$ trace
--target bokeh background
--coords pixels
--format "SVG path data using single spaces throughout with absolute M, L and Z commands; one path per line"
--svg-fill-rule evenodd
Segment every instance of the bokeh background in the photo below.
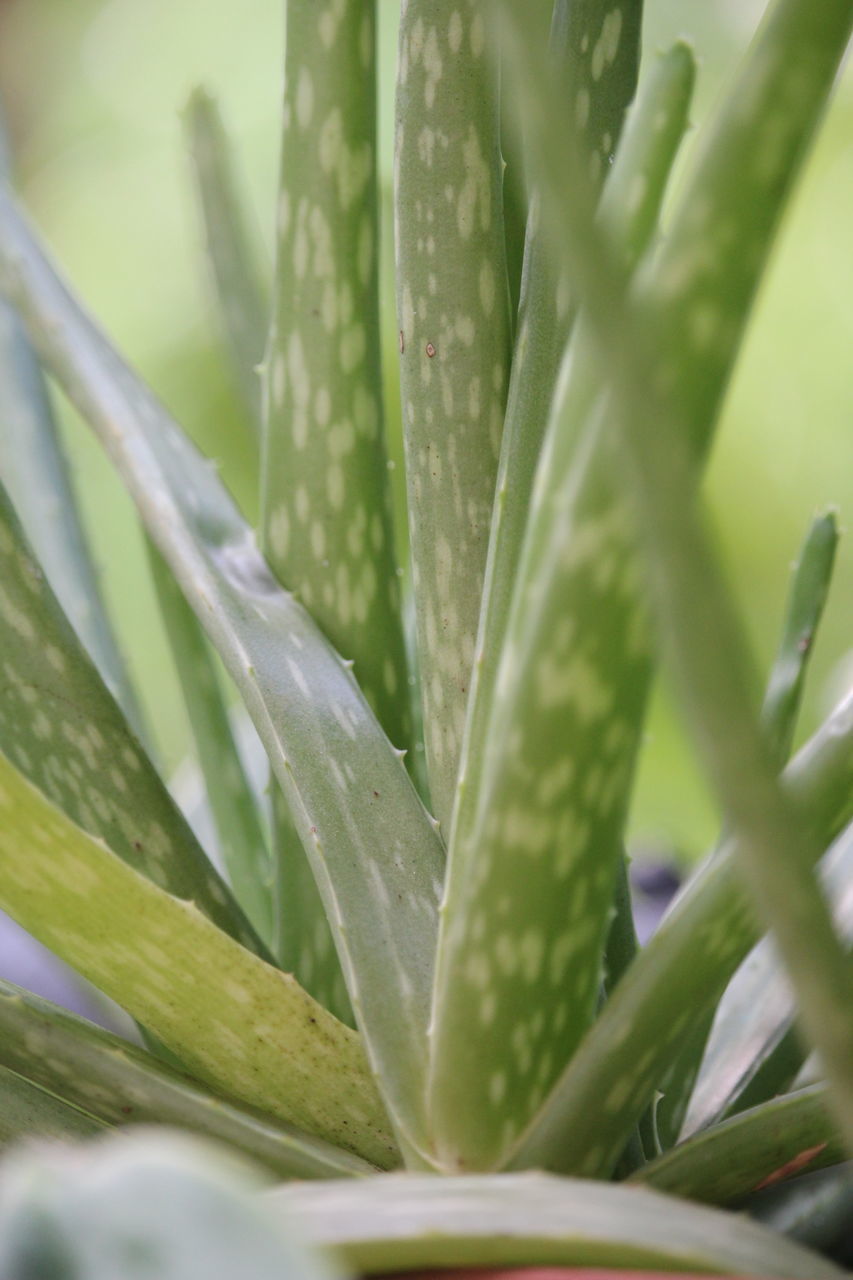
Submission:
M 207 453 L 221 461 L 224 475 L 248 514 L 256 509 L 253 448 L 221 353 L 187 161 L 180 113 L 192 88 L 201 83 L 218 97 L 233 141 L 260 243 L 270 262 L 281 80 L 282 0 L 241 0 L 240 4 L 182 0 L 0 0 L 0 91 L 7 110 L 23 196 L 71 281 L 106 328 Z M 774 648 L 790 564 L 813 512 L 836 505 L 844 525 L 853 520 L 853 71 L 848 68 L 784 229 L 727 405 L 706 485 L 719 544 L 744 613 L 759 669 L 765 669 Z M 64 409 L 64 423 L 105 588 L 168 769 L 177 768 L 187 748 L 188 732 L 155 609 L 133 513 L 86 430 Z M 671 708 L 663 679 L 649 728 L 633 816 L 634 843 L 638 849 L 692 861 L 712 839 L 718 820 Z M 646 51 L 650 52 L 685 34 L 701 56 L 694 120 L 698 126 L 750 38 L 764 4 L 757 0 L 646 0 Z M 853 679 L 853 549 L 843 542 L 831 602 L 815 656 L 801 733 L 808 731 Z M 381 0 L 383 180 L 388 194 L 397 1 Z M 396 377 L 393 309 L 389 294 L 385 376 L 392 395 Z

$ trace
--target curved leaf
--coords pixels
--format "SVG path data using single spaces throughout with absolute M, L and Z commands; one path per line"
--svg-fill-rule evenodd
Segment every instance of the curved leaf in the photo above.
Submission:
M 145 523 L 244 698 L 283 789 L 319 885 L 366 1048 L 395 1123 L 416 1145 L 423 1140 L 423 1072 L 439 899 L 444 867 L 443 844 L 411 783 L 399 755 L 389 743 L 349 671 L 296 600 L 275 582 L 250 532 L 214 472 L 69 296 L 48 264 L 7 193 L 0 193 L 0 284 L 12 293 L 44 356 L 82 412 L 90 420 L 123 477 Z
M 492 1266 L 576 1266 L 704 1271 L 823 1280 L 839 1280 L 843 1273 L 820 1257 L 744 1219 L 686 1203 L 641 1188 L 606 1185 L 531 1173 L 516 1175 L 449 1177 L 383 1176 L 358 1183 L 303 1184 L 267 1192 L 266 1202 L 283 1213 L 295 1215 L 310 1242 L 334 1248 L 354 1270 L 363 1274 L 437 1267 Z
M 192 900 L 212 921 L 260 955 L 264 949 L 227 887 L 208 860 L 62 612 L 41 569 L 30 552 L 5 491 L 0 487 L 0 748 L 28 779 L 86 832 L 101 839 L 119 857 L 175 896 Z
M 200 1082 L 176 1071 L 143 1050 L 11 984 L 0 981 L 0 1063 L 28 1081 L 89 1114 L 95 1120 L 116 1125 L 151 1123 L 170 1125 L 216 1139 L 256 1160 L 281 1178 L 304 1178 L 357 1176 L 372 1172 L 374 1167 L 354 1155 L 289 1126 L 273 1122 L 269 1115 L 247 1110 L 207 1090 Z
M 387 1166 L 396 1154 L 358 1037 L 315 1004 L 291 977 L 271 967 L 220 931 L 192 904 L 169 895 L 78 828 L 0 755 L 0 906 L 147 1027 L 201 1079 L 258 1108 Z
M 743 1198 L 749 1193 L 799 1173 L 838 1163 L 844 1156 L 844 1148 L 838 1129 L 827 1109 L 827 1087 L 821 1084 L 770 1101 L 714 1126 L 681 1143 L 632 1175 L 630 1180 L 695 1201 L 723 1205 Z

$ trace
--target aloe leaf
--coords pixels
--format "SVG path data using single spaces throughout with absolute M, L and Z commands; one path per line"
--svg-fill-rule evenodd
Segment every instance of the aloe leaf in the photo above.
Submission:
M 344 1273 L 339 1264 L 303 1245 L 296 1223 L 291 1231 L 278 1229 L 258 1201 L 256 1173 L 215 1146 L 172 1133 L 109 1135 L 80 1149 L 23 1151 L 8 1161 L 0 1182 L 0 1272 L 11 1280 L 83 1277 L 89 1280 L 196 1280 L 199 1276 L 209 1280 L 266 1280 L 286 1276 L 291 1280 L 338 1280 Z
M 493 556 L 495 592 L 487 597 L 483 636 L 496 627 L 476 680 L 452 838 L 436 976 L 430 1086 L 431 1118 L 440 1157 L 450 1168 L 495 1167 L 540 1105 L 595 1013 L 633 758 L 639 736 L 649 665 L 645 630 L 635 625 L 629 513 L 613 496 L 611 451 L 592 420 L 599 384 L 584 320 L 575 330 L 541 463 L 503 645 L 506 560 Z M 652 228 L 648 205 L 657 210 L 675 148 L 682 135 L 693 76 L 692 57 L 680 45 L 657 66 L 626 133 L 613 173 L 615 197 L 603 196 L 602 218 L 619 229 L 635 260 Z M 632 179 L 642 179 L 643 199 L 629 204 L 621 195 Z M 493 529 L 493 548 L 501 543 L 499 497 Z
M 761 714 L 761 722 L 771 756 L 781 769 L 790 754 L 808 662 L 829 591 L 839 534 L 835 515 L 831 511 L 814 520 L 803 544 L 793 574 L 779 649 L 772 665 Z
M 747 1198 L 741 1206 L 750 1216 L 777 1232 L 826 1253 L 831 1248 L 849 1243 L 849 1227 L 853 1210 L 853 1164 L 849 1162 L 827 1169 L 805 1174 L 790 1181 L 769 1187 Z
M 772 663 L 761 714 L 762 730 L 771 758 L 779 769 L 788 759 L 794 734 L 807 666 L 816 632 L 826 602 L 838 538 L 836 519 L 830 512 L 813 521 L 794 567 L 777 655 Z M 681 1129 L 711 1033 L 712 1017 L 706 1014 L 661 1083 L 663 1097 L 657 1110 L 658 1129 L 664 1149 L 675 1141 Z M 761 984 L 752 986 L 746 1006 L 750 1020 L 757 1014 L 765 1030 L 776 1026 L 772 992 L 767 991 L 768 1000 L 755 1000 Z M 781 1073 L 770 1068 L 763 1084 L 743 1105 L 750 1106 L 773 1095 L 784 1079 L 785 1067 Z M 717 1011 L 717 1045 L 728 1039 L 730 1034 L 737 1036 L 724 1013 Z M 786 1036 L 788 1057 L 794 1065 L 788 1077 L 789 1081 L 801 1058 L 796 1036 Z M 726 1051 L 730 1064 L 737 1051 L 734 1041 Z M 717 1070 L 709 1063 L 705 1088 Z M 770 944 L 759 944 L 758 953 L 767 954 Z M 722 1118 L 728 1107 L 706 1120 Z M 761 1041 L 761 1033 L 756 1027 L 754 1044 Z M 738 975 L 733 980 L 733 992 L 739 988 Z M 732 994 L 733 1006 L 738 1006 L 738 995 Z M 722 1006 L 726 1008 L 729 996 L 724 996 Z M 749 1074 L 759 1069 L 759 1060 Z M 752 970 L 750 958 L 744 964 Z
M 262 953 L 263 947 L 222 880 L 216 873 L 122 715 L 59 606 L 39 566 L 27 546 L 5 491 L 0 487 L 0 562 L 3 568 L 0 590 L 0 668 L 3 680 L 0 705 L 0 748 L 31 781 L 90 835 L 100 838 L 116 855 L 177 897 L 192 899 L 209 918 L 247 946 Z
M 313 0 L 289 0 L 286 9 L 285 93 L 278 204 L 275 302 L 264 366 L 265 415 L 262 478 L 262 545 L 271 569 L 306 608 L 341 655 L 350 660 L 362 691 L 393 744 L 405 750 L 410 744 L 406 667 L 382 414 L 378 292 L 378 203 L 376 181 L 375 3 L 350 1 L 320 16 Z M 275 843 L 279 870 L 280 954 L 308 989 L 351 1018 L 321 901 L 301 862 L 305 859 L 284 804 L 277 803 Z
M 806 863 L 812 849 L 799 860 L 794 818 L 782 801 L 749 718 L 738 628 L 690 507 L 697 457 L 707 441 L 779 213 L 829 91 L 853 23 L 853 5 L 841 0 L 819 13 L 799 0 L 781 0 L 771 11 L 722 113 L 711 125 L 709 142 L 686 189 L 690 197 L 656 266 L 660 281 L 650 302 L 651 286 L 644 282 L 638 302 L 626 308 L 625 270 L 594 225 L 593 200 L 582 184 L 582 160 L 561 166 L 551 123 L 560 103 L 547 90 L 526 46 L 520 16 L 509 3 L 502 6 L 513 31 L 512 50 L 543 186 L 543 215 L 564 252 L 607 367 L 615 406 L 607 435 L 615 449 L 616 428 L 646 540 L 653 549 L 653 584 L 680 664 L 697 664 L 681 682 L 686 695 L 700 700 L 703 740 L 716 782 L 753 839 L 743 844 L 746 865 L 765 854 L 778 837 L 789 879 L 804 896 L 804 916 L 821 940 L 810 955 L 776 877 L 768 911 L 799 953 L 800 974 L 818 1003 L 802 1002 L 813 1036 L 830 1052 L 843 1115 L 847 1093 L 847 1029 L 839 1013 L 822 1025 L 849 983 L 846 962 L 836 943 Z M 750 251 L 726 256 L 716 250 L 719 225 L 741 230 Z M 650 1095 L 636 1078 L 625 1078 L 606 1105 L 615 1115 L 635 1087 L 634 1104 Z M 588 1144 L 585 1171 L 615 1158 L 606 1141 Z M 554 1158 L 566 1131 L 553 1123 L 546 1142 Z M 667 1027 L 670 1051 L 686 1025 Z M 661 1045 L 652 1045 L 641 1061 L 656 1060 Z M 793 56 L 801 69 L 794 83 L 788 74 Z M 743 944 L 744 929 L 735 929 L 735 949 Z M 730 724 L 720 715 L 722 705 L 735 714 Z M 572 235 L 566 236 L 566 210 L 571 210 Z M 628 982 L 624 978 L 604 1017 Z M 710 590 L 701 592 L 702 576 L 707 574 Z M 767 135 L 766 120 L 773 120 L 772 139 Z M 635 605 L 632 625 L 643 618 Z M 836 986 L 826 987 L 827 967 Z
M 0 194 L 0 284 L 11 291 L 46 360 L 101 439 L 133 496 L 151 537 L 159 547 L 246 702 L 298 826 L 324 900 L 365 1046 L 396 1125 L 420 1139 L 425 1043 L 444 856 L 443 845 L 409 779 L 399 754 L 392 749 L 349 671 L 293 596 L 276 585 L 244 522 L 213 471 L 64 290 L 8 196 Z
M 694 1201 L 723 1205 L 741 1199 L 750 1193 L 802 1172 L 836 1164 L 844 1158 L 844 1144 L 827 1107 L 827 1087 L 821 1084 L 764 1103 L 710 1128 L 681 1143 L 633 1174 L 630 1180 Z
M 424 1268 L 479 1266 L 536 1266 L 623 1267 L 781 1276 L 812 1280 L 844 1274 L 823 1259 L 746 1220 L 700 1206 L 694 1206 L 642 1188 L 608 1185 L 527 1173 L 515 1175 L 453 1177 L 387 1176 L 363 1182 L 292 1185 L 267 1192 L 266 1203 L 283 1214 L 294 1215 L 311 1243 L 332 1248 L 358 1273 L 368 1274 Z
M 11 984 L 0 981 L 0 1064 L 107 1125 L 150 1123 L 171 1125 L 208 1136 L 248 1155 L 282 1178 L 359 1176 L 372 1171 L 372 1166 L 353 1154 L 208 1091 L 201 1083 L 172 1069 L 143 1050 Z
M 261 417 L 261 387 L 259 367 L 263 358 L 269 322 L 269 303 L 260 265 L 260 254 L 239 186 L 227 137 L 215 99 L 198 87 L 190 96 L 184 115 L 189 152 L 220 318 L 232 364 L 250 422 L 260 429 Z
M 618 985 L 563 1074 L 557 1086 L 513 1154 L 512 1161 L 517 1168 L 553 1162 L 566 1171 L 602 1176 L 611 1168 L 637 1118 L 651 1098 L 673 1056 L 685 1042 L 697 1020 L 714 1007 L 735 968 L 756 940 L 756 925 L 745 901 L 735 864 L 734 841 L 731 837 L 715 859 L 689 882 L 683 894 Z M 782 775 L 791 803 L 808 816 L 820 843 L 829 844 L 853 815 L 853 697 L 849 696 L 793 759 Z
M 139 732 L 140 721 L 136 701 L 105 608 L 77 508 L 64 455 L 42 372 L 13 308 L 0 301 L 0 480 L 15 494 L 19 517 L 67 617 L 113 693 Z M 0 125 L 0 182 L 9 176 L 5 140 Z
M 97 1119 L 3 1066 L 0 1066 L 0 1146 L 15 1140 L 38 1138 L 46 1138 L 67 1140 L 90 1137 L 102 1131 L 104 1127 Z
M 272 895 L 270 853 L 254 797 L 235 743 L 217 671 L 202 630 L 173 577 L 156 548 L 149 542 L 149 561 L 162 617 L 177 671 L 217 833 L 220 850 L 237 900 L 260 936 L 268 945 L 272 934 Z
M 803 1062 L 804 1050 L 794 1031 L 796 1007 L 792 990 L 771 940 L 760 941 L 737 971 L 720 1002 L 700 1072 L 684 1122 L 683 1134 L 685 1138 L 737 1111 L 757 1103 L 788 1086 Z M 853 827 L 848 829 L 821 861 L 820 872 L 826 898 L 832 905 L 836 927 L 849 946 L 853 941 Z M 760 1074 L 762 1088 L 755 1088 Z
M 425 747 L 433 812 L 449 831 L 477 628 L 509 369 L 509 311 L 503 221 L 498 79 L 488 45 L 490 5 L 482 0 L 461 7 L 455 0 L 408 0 L 401 13 L 395 134 L 395 212 L 400 368 L 411 548 L 424 711 Z
M 394 1160 L 394 1148 L 359 1039 L 316 1004 L 289 975 L 281 973 L 235 942 L 204 917 L 194 903 L 170 895 L 110 853 L 102 843 L 84 833 L 0 755 L 0 906 L 154 1033 L 200 1079 L 234 1097 L 382 1165 Z

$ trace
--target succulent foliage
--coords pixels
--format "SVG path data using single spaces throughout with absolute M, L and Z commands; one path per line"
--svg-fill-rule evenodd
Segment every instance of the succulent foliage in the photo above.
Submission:
M 829 586 L 838 531 L 833 515 L 816 518 L 803 545 L 763 703 L 734 606 L 701 515 L 700 476 L 777 228 L 824 111 L 853 28 L 853 0 L 773 0 L 727 96 L 708 121 L 675 193 L 668 179 L 688 124 L 696 64 L 683 41 L 640 70 L 642 0 L 555 0 L 549 38 L 519 0 L 402 0 L 393 157 L 398 340 L 410 569 L 397 565 L 380 332 L 375 0 L 289 0 L 274 270 L 266 274 L 215 102 L 195 93 L 186 120 L 221 323 L 256 448 L 261 517 L 253 529 L 219 476 L 66 288 L 3 178 L 0 205 L 0 906 L 131 1014 L 147 1036 L 144 1050 L 0 982 L 0 1137 L 85 1137 L 136 1122 L 171 1124 L 226 1144 L 280 1181 L 261 1212 L 178 1149 L 108 1137 L 82 1157 L 80 1186 L 59 1165 L 11 1165 L 0 1186 L 9 1275 L 50 1247 L 96 1277 L 144 1226 L 136 1203 L 149 1194 L 218 1220 L 202 1256 L 241 1257 L 241 1275 L 271 1276 L 283 1257 L 268 1215 L 294 1221 L 357 1272 L 452 1264 L 577 1263 L 832 1277 L 836 1268 L 784 1234 L 810 1241 L 796 1182 L 760 1225 L 702 1206 L 762 1205 L 759 1189 L 821 1169 L 821 1221 L 835 1222 L 850 1188 L 838 1167 L 853 1151 L 853 908 L 853 694 L 791 755 L 806 668 Z M 47 373 L 90 424 L 138 509 L 213 819 L 214 847 L 204 849 L 162 778 L 99 593 L 46 388 Z M 726 822 L 721 837 L 646 947 L 636 947 L 627 874 L 626 827 L 652 678 L 662 656 L 670 666 Z M 221 665 L 269 756 L 271 803 L 256 794 L 242 760 Z M 150 1241 L 165 1276 L 186 1276 L 176 1215 L 166 1211 Z M 324 1280 L 323 1262 L 299 1253 L 292 1265 L 308 1280 Z M 93 1198 L 101 1177 L 110 1188 L 101 1219 Z

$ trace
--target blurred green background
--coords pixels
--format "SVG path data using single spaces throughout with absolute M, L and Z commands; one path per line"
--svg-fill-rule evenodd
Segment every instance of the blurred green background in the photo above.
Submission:
M 225 477 L 249 514 L 256 504 L 250 433 L 242 421 L 218 342 L 179 115 L 192 87 L 202 83 L 218 97 L 239 155 L 240 170 L 269 259 L 276 168 L 283 18 L 281 0 L 210 4 L 197 0 L 0 0 L 0 78 L 26 201 L 74 286 L 119 345 L 208 454 L 220 460 Z M 853 68 L 848 68 L 784 229 L 730 395 L 707 482 L 714 523 L 761 670 L 772 655 L 791 561 L 812 513 L 835 504 L 845 524 L 853 511 L 853 110 Z M 129 506 L 86 430 L 66 412 L 66 428 L 98 562 L 136 680 L 144 691 L 166 767 L 176 767 L 189 741 L 177 689 L 159 628 L 140 542 Z M 637 845 L 692 860 L 713 836 L 717 819 L 666 697 L 665 680 L 650 723 L 633 818 Z M 698 125 L 737 61 L 764 5 L 756 0 L 646 0 L 646 53 L 683 34 L 691 39 L 701 59 L 694 120 Z M 830 606 L 815 657 L 802 733 L 808 730 L 853 680 L 853 549 L 843 542 Z M 390 169 L 396 0 L 379 0 L 384 79 L 381 110 L 385 186 Z M 392 390 L 396 379 L 393 308 L 387 306 L 386 380 Z

